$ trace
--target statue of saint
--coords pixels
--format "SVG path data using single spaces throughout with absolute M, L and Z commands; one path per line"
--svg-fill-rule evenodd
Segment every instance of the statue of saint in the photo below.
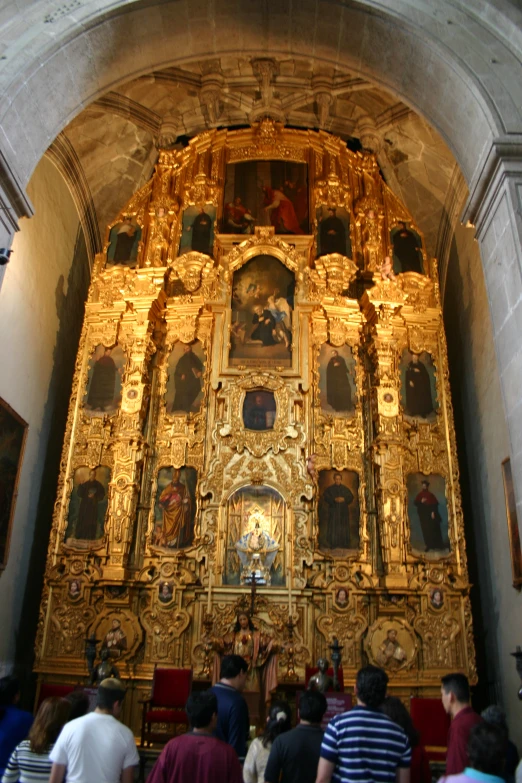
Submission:
M 250 525 L 255 518 L 255 525 L 253 529 L 243 535 L 235 545 L 241 564 L 241 583 L 246 584 L 252 577 L 254 573 L 258 585 L 271 585 L 270 570 L 279 549 L 279 544 L 271 537 L 267 531 L 261 528 L 258 515 L 254 511 L 250 516 Z
M 308 683 L 308 689 L 313 690 L 317 690 L 323 693 L 333 688 L 333 679 L 327 673 L 329 666 L 329 661 L 324 658 L 320 658 L 317 662 L 318 672 L 311 677 Z
M 107 678 L 119 678 L 119 669 L 109 661 L 109 657 L 110 653 L 108 648 L 103 648 L 100 653 L 101 661 L 98 665 L 92 669 L 90 681 L 91 686 L 95 686 Z

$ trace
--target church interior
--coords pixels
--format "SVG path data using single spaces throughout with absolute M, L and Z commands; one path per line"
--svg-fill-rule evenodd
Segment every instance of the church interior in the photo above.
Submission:
M 102 653 L 130 689 L 123 718 L 139 737 L 143 703 L 159 668 L 192 669 L 193 687 L 204 688 L 215 680 L 220 654 L 237 651 L 252 662 L 248 690 L 251 715 L 260 720 L 270 692 L 297 693 L 320 657 L 337 660 L 347 694 L 360 667 L 371 662 L 388 671 L 390 692 L 404 700 L 439 698 L 441 676 L 456 670 L 469 676 L 477 709 L 496 702 L 506 709 L 512 740 L 522 742 L 516 648 L 521 643 L 522 559 L 517 513 L 522 521 L 522 420 L 518 411 L 522 365 L 518 325 L 522 294 L 522 78 L 522 10 L 512 0 L 351 2 L 158 1 L 57 3 L 0 2 L 0 77 L 6 98 L 0 121 L 0 329 L 0 446 L 1 670 L 19 672 L 30 707 L 45 687 L 87 685 Z

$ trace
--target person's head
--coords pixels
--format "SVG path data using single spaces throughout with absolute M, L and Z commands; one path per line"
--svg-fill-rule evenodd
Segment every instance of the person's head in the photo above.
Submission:
M 291 709 L 289 704 L 285 701 L 276 701 L 271 706 L 267 718 L 265 730 L 263 736 L 262 743 L 266 748 L 272 743 L 277 736 L 291 729 Z
M 491 723 L 483 722 L 472 727 L 468 741 L 468 748 L 469 766 L 483 773 L 503 777 L 507 743 L 507 734 L 505 729 Z
M 508 732 L 506 714 L 502 707 L 498 705 L 491 705 L 481 712 L 481 716 L 486 723 L 493 725 L 498 726 Z
M 426 490 L 430 487 L 429 481 L 425 480 L 424 479 L 421 483 L 421 485 L 425 491 Z
M 174 468 L 172 472 L 172 476 L 171 483 L 177 483 L 179 482 L 180 474 L 180 470 L 175 468 Z
M 322 692 L 314 690 L 308 690 L 301 693 L 299 700 L 299 718 L 301 722 L 320 724 L 327 708 L 327 703 L 325 695 Z
M 468 705 L 470 701 L 470 692 L 468 679 L 463 673 L 450 673 L 441 678 L 441 697 L 443 706 L 447 714 L 455 716 L 459 710 Z
M 240 612 L 237 616 L 236 623 L 234 627 L 234 632 L 252 630 L 254 630 L 254 626 L 250 617 L 247 612 Z M 256 523 L 256 529 L 259 533 L 259 523 Z
M 335 473 L 334 476 L 334 481 L 336 485 L 340 485 L 342 481 L 342 477 L 340 473 Z
M 332 358 L 334 358 L 338 356 L 338 351 L 336 350 L 332 350 L 331 355 Z
M 358 699 L 363 705 L 376 709 L 380 707 L 386 695 L 386 690 L 388 681 L 388 677 L 384 670 L 378 667 L 371 665 L 367 665 L 358 671 L 356 681 L 355 691 Z
M 100 684 L 98 688 L 97 701 L 97 709 L 108 712 L 115 717 L 119 717 L 125 695 L 125 689 L 123 684 L 118 678 L 105 678 Z
M 388 716 L 391 720 L 402 728 L 406 734 L 413 748 L 419 743 L 419 733 L 413 724 L 412 720 L 408 711 L 401 700 L 396 697 L 387 696 L 378 709 L 383 713 Z
M 96 472 L 94 469 L 90 469 L 89 472 L 89 478 L 91 481 L 95 480 L 96 476 Z
M 397 638 L 397 630 L 395 629 L 389 629 L 387 633 L 387 637 L 389 641 L 395 642 Z
M 161 588 L 161 592 L 164 597 L 169 597 L 171 593 L 170 588 L 170 586 L 168 582 L 163 582 Z
M 192 346 L 189 344 L 185 344 L 183 348 L 184 353 L 187 353 L 192 351 Z
M 242 202 L 241 197 L 237 196 L 236 196 L 234 200 L 234 204 L 237 206 L 241 205 Z
M 325 658 L 319 658 L 317 662 L 317 666 L 320 672 L 325 673 L 327 672 L 329 665 L 329 661 Z
M 255 305 L 253 308 L 253 312 L 258 315 L 261 315 L 263 312 L 263 308 L 260 306 L 262 305 Z
M 238 655 L 233 654 L 224 656 L 221 663 L 220 674 L 220 679 L 224 680 L 238 691 L 242 691 L 246 685 L 248 665 L 245 659 Z
M 191 728 L 196 729 L 214 729 L 217 718 L 218 705 L 216 695 L 210 690 L 201 692 L 194 692 L 190 694 L 186 704 L 186 711 Z
M 0 678 L 0 707 L 7 707 L 17 703 L 20 695 L 20 687 L 18 678 L 13 675 L 8 675 Z
M 419 355 L 415 353 L 412 353 L 412 361 L 415 365 L 416 364 L 419 362 Z
M 62 728 L 67 721 L 69 717 L 71 706 L 68 700 L 57 697 L 51 697 L 44 700 L 40 706 L 34 722 L 29 732 L 28 738 L 30 743 L 30 748 L 33 753 L 41 754 L 48 750 L 49 746 L 55 742 Z
M 432 602 L 435 604 L 441 604 L 443 601 L 442 594 L 441 590 L 436 590 L 435 589 L 432 595 Z
M 348 595 L 346 589 L 344 588 L 340 588 L 337 593 L 337 595 L 336 599 L 338 603 L 346 603 L 348 599 Z
M 332 207 L 329 207 L 327 211 L 331 217 L 335 217 L 336 215 L 336 208 Z
M 255 396 L 255 404 L 258 406 L 263 406 L 263 399 L 262 395 L 258 394 L 256 395 Z
M 70 711 L 68 721 L 81 717 L 87 713 L 89 709 L 89 699 L 84 690 L 78 689 L 68 694 L 65 698 L 70 705 Z M 103 658 L 103 650 L 102 652 L 102 660 Z

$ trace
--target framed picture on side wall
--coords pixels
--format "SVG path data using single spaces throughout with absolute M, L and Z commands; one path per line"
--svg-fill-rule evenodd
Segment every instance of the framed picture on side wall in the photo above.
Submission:
M 513 586 L 519 589 L 522 587 L 522 555 L 520 539 L 520 534 L 516 510 L 516 504 L 512 474 L 509 457 L 502 461 L 502 467 L 507 517 L 513 580 Z
M 11 530 L 17 495 L 18 483 L 27 433 L 28 424 L 0 397 L 0 570 L 6 566 L 8 554 Z

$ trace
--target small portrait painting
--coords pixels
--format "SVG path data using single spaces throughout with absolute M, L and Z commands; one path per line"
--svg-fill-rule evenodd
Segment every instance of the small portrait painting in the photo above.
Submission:
M 142 234 L 141 228 L 133 217 L 129 216 L 125 216 L 123 220 L 115 224 L 110 231 L 109 236 L 109 244 L 107 252 L 107 261 L 108 265 L 123 265 L 128 267 L 132 267 L 136 265 L 139 244 Z
M 17 495 L 17 487 L 27 433 L 28 425 L 5 401 L 0 398 L 0 568 L 6 565 L 12 523 Z
M 171 550 L 189 547 L 193 541 L 196 506 L 196 494 L 197 472 L 194 468 L 188 467 L 179 468 L 167 467 L 159 470 L 154 515 L 153 545 L 159 547 Z
M 317 255 L 320 256 L 336 253 L 352 258 L 352 248 L 350 234 L 350 217 L 348 211 L 342 207 L 329 207 L 325 205 L 321 205 L 316 209 L 317 231 Z
M 87 392 L 84 399 L 84 408 L 86 413 L 92 415 L 111 414 L 116 412 L 121 402 L 121 383 L 126 361 L 126 355 L 120 346 L 109 347 L 99 344 L 95 349 L 89 361 Z
M 345 418 L 351 418 L 355 412 L 356 391 L 355 370 L 355 361 L 351 347 L 347 345 L 333 346 L 328 343 L 323 343 L 320 350 L 319 359 L 319 385 L 322 411 L 327 414 Z
M 69 598 L 73 600 L 78 599 L 81 595 L 81 582 L 77 579 L 72 579 L 69 583 Z
M 443 608 L 444 602 L 444 596 L 443 591 L 440 587 L 436 587 L 430 590 L 430 603 L 433 609 L 439 609 Z
M 291 366 L 295 285 L 295 275 L 277 259 L 268 255 L 260 255 L 255 257 L 234 273 L 233 280 L 231 308 L 230 348 L 229 361 L 232 366 L 239 364 L 259 368 Z
M 243 422 L 246 429 L 264 431 L 273 429 L 276 413 L 276 404 L 273 392 L 260 389 L 246 392 L 243 407 Z
M 117 618 L 113 618 L 111 622 L 111 626 L 104 639 L 102 645 L 102 649 L 107 649 L 111 655 L 119 655 L 127 649 L 127 637 L 121 625 L 121 620 Z
M 403 350 L 400 364 L 401 382 L 401 400 L 405 417 L 426 419 L 431 422 L 435 420 L 438 407 L 435 368 L 431 355 L 425 351 L 419 354 L 414 353 L 408 350 Z
M 400 631 L 395 628 L 389 628 L 383 641 L 379 646 L 376 658 L 379 665 L 391 671 L 397 671 L 403 667 L 408 657 L 406 650 L 401 646 Z
M 318 510 L 319 526 L 319 545 L 322 550 L 330 552 L 334 556 L 343 556 L 348 550 L 358 550 L 360 541 L 359 524 L 360 519 L 359 496 L 359 476 L 357 472 L 346 470 L 339 471 L 333 470 L 321 470 L 319 474 L 319 506 Z
M 105 520 L 108 504 L 108 494 L 111 475 L 110 467 L 100 466 L 94 469 L 86 467 L 79 467 L 74 471 L 73 486 L 69 502 L 68 523 L 66 534 L 66 543 L 70 545 L 79 542 L 88 542 L 97 541 L 103 537 Z
M 211 204 L 206 204 L 199 206 L 190 206 L 184 211 L 182 221 L 182 231 L 179 248 L 179 255 L 192 251 L 196 251 L 209 256 L 213 255 L 214 233 L 214 228 L 216 217 L 216 207 Z
M 174 588 L 173 583 L 167 582 L 161 582 L 159 586 L 159 595 L 158 597 L 160 602 L 166 604 L 171 602 L 173 598 L 173 592 Z
M 197 340 L 192 343 L 187 344 L 180 341 L 176 342 L 168 358 L 168 376 L 165 399 L 167 413 L 171 414 L 178 413 L 195 413 L 199 412 L 203 398 L 203 377 L 205 370 L 205 356 L 201 342 Z
M 408 227 L 407 223 L 403 222 L 399 222 L 397 226 L 392 229 L 390 233 L 390 238 L 393 249 L 393 268 L 395 273 L 415 272 L 421 274 L 425 274 L 423 265 L 422 246 L 422 241 L 418 233 Z
M 427 475 L 420 473 L 408 474 L 407 480 L 408 502 L 408 514 L 410 522 L 410 541 L 413 550 L 434 559 L 449 554 L 450 549 L 448 537 L 448 511 L 445 488 L 446 481 L 442 476 L 434 474 Z
M 249 234 L 253 232 L 255 226 L 274 226 L 276 234 L 284 234 L 296 235 L 309 233 L 309 208 L 307 164 L 276 160 L 274 161 L 250 161 L 227 164 L 222 233 Z
M 347 589 L 343 587 L 339 587 L 335 594 L 335 602 L 338 608 L 347 608 L 349 600 L 349 595 Z

